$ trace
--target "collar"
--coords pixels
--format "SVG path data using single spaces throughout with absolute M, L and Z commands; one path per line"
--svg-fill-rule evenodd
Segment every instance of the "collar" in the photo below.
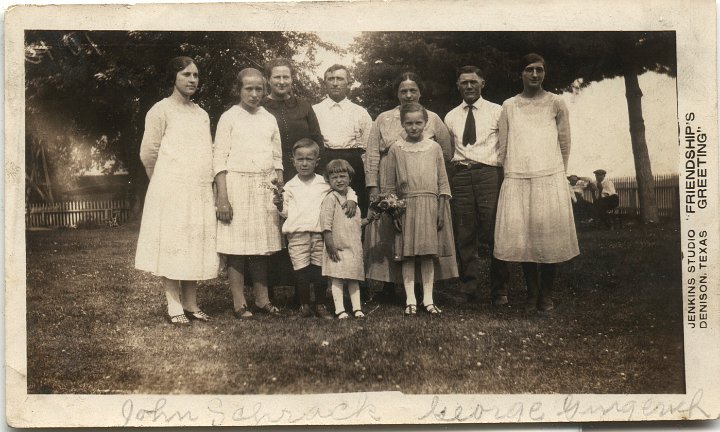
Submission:
M 301 180 L 297 174 L 293 177 L 293 178 L 286 183 L 286 184 L 290 184 L 305 185 L 305 183 Z M 320 183 L 325 183 L 324 177 L 316 173 L 314 178 L 310 185 L 314 185 Z
M 270 107 L 272 109 L 278 109 L 283 105 L 288 108 L 295 108 L 298 104 L 298 99 L 292 94 L 289 99 L 283 100 L 276 100 L 272 99 L 268 96 L 264 97 L 261 105 Z
M 463 111 L 470 105 L 472 105 L 476 110 L 480 110 L 480 107 L 484 104 L 484 100 L 481 95 L 474 103 L 470 104 L 467 103 L 463 100 L 460 106 Z
M 338 192 L 333 190 L 332 192 L 331 192 L 338 201 L 340 204 L 344 204 L 347 200 L 347 192 L 346 195 L 343 195 Z
M 336 102 L 328 96 L 323 101 L 324 103 L 330 107 L 337 105 L 341 107 L 341 108 L 345 108 L 347 106 L 351 103 L 347 97 L 338 102 Z
M 416 143 L 414 142 L 409 142 L 405 139 L 397 141 L 395 145 L 397 145 L 399 149 L 409 153 L 412 153 L 425 151 L 431 148 L 435 142 L 424 137 L 421 141 Z

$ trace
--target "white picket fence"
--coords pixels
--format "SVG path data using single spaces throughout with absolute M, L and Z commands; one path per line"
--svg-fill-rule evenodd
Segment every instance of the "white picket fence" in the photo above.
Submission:
M 679 181 L 677 173 L 669 175 L 658 175 L 654 176 L 655 184 L 655 190 L 659 216 L 669 218 L 679 218 Z M 625 177 L 610 178 L 614 185 L 619 198 L 619 205 L 615 212 L 624 215 L 628 215 L 635 216 L 640 214 L 638 191 L 637 182 L 635 176 Z M 592 192 L 587 189 L 584 192 L 584 198 L 589 201 L 592 201 Z
M 114 200 L 112 201 L 77 201 L 50 203 L 27 204 L 25 218 L 26 228 L 45 227 L 76 227 L 85 223 L 111 226 L 127 222 L 129 211 L 129 202 L 124 200 Z

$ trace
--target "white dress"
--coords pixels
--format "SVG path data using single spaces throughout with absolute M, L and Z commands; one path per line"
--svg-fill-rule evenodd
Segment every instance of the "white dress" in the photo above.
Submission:
M 216 220 L 212 187 L 212 145 L 209 118 L 206 112 L 195 104 L 182 104 L 170 98 L 166 98 L 155 104 L 147 114 L 140 154 L 144 165 L 152 175 L 145 200 L 135 260 L 135 268 L 176 280 L 205 280 L 214 278 L 218 275 L 219 259 L 216 250 Z
M 233 210 L 233 218 L 229 223 L 217 221 L 217 251 L 224 254 L 239 255 L 268 255 L 282 249 L 280 219 L 276 208 L 273 203 L 272 180 L 276 178 L 276 170 L 282 170 L 281 145 L 280 134 L 276 119 L 262 107 L 252 114 L 237 105 L 232 107 L 221 116 L 216 132 L 214 148 L 213 167 L 215 173 L 227 171 L 226 180 L 228 197 Z
M 348 218 L 343 207 L 347 197 L 333 191 L 326 196 L 321 204 L 320 223 L 323 231 L 330 230 L 340 258 L 338 262 L 331 261 L 325 247 L 323 252 L 322 274 L 329 277 L 364 281 L 363 251 L 361 239 L 361 221 L 360 212 L 356 211 L 354 217 Z
M 505 101 L 499 123 L 499 140 L 501 149 L 505 149 L 504 166 L 504 179 L 499 196 L 496 222 L 494 256 L 500 260 L 518 262 L 557 263 L 569 260 L 579 254 L 570 194 L 565 175 L 565 167 L 570 149 L 570 133 L 567 107 L 560 97 L 551 93 L 544 93 L 531 99 L 519 95 Z

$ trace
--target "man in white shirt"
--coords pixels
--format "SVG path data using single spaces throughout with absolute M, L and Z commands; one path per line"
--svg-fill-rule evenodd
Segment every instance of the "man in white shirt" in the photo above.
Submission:
M 593 213 L 593 207 L 591 203 L 584 198 L 584 191 L 590 187 L 591 180 L 588 178 L 581 178 L 574 174 L 567 177 L 569 183 L 569 187 L 575 221 L 578 222 L 592 217 Z
M 461 290 L 467 295 L 469 301 L 477 301 L 480 272 L 479 246 L 483 242 L 489 246 L 491 295 L 493 305 L 499 306 L 507 304 L 507 282 L 509 278 L 508 264 L 493 257 L 495 221 L 498 195 L 503 176 L 498 144 L 498 121 L 502 106 L 484 100 L 480 95 L 485 83 L 482 72 L 477 66 L 465 66 L 460 68 L 457 83 L 463 102 L 448 113 L 444 119 L 454 144 L 454 153 L 451 161 L 450 174 L 453 200 L 451 200 L 457 252 L 460 263 Z
M 593 192 L 593 204 L 597 218 L 608 228 L 610 227 L 610 220 L 608 217 L 608 213 L 618 207 L 619 203 L 619 197 L 612 182 L 605 178 L 607 172 L 603 169 L 599 169 L 594 171 L 596 179 L 590 185 Z
M 312 107 L 318 119 L 324 140 L 323 147 L 323 166 L 332 159 L 346 159 L 355 171 L 351 181 L 351 187 L 358 195 L 358 204 L 363 215 L 367 212 L 368 203 L 365 182 L 364 157 L 367 142 L 372 124 L 372 119 L 365 109 L 347 99 L 351 82 L 351 75 L 345 66 L 336 64 L 327 69 L 324 75 L 324 80 L 327 96 L 324 100 Z

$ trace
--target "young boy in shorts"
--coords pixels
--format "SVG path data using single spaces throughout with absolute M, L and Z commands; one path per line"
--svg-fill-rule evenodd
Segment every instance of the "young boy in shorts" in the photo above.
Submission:
M 287 236 L 289 255 L 296 275 L 298 295 L 300 302 L 300 315 L 304 317 L 316 316 L 326 319 L 332 319 L 332 315 L 325 306 L 326 296 L 326 285 L 323 280 L 321 269 L 324 247 L 319 218 L 322 201 L 331 189 L 323 177 L 315 173 L 319 160 L 320 146 L 309 138 L 304 138 L 293 144 L 293 164 L 298 174 L 285 184 L 283 194 L 274 198 L 273 202 L 285 219 L 282 228 L 282 233 Z M 347 217 L 354 216 L 357 205 L 357 195 L 349 188 L 346 212 Z M 310 283 L 314 286 L 315 299 L 314 312 L 310 305 Z

